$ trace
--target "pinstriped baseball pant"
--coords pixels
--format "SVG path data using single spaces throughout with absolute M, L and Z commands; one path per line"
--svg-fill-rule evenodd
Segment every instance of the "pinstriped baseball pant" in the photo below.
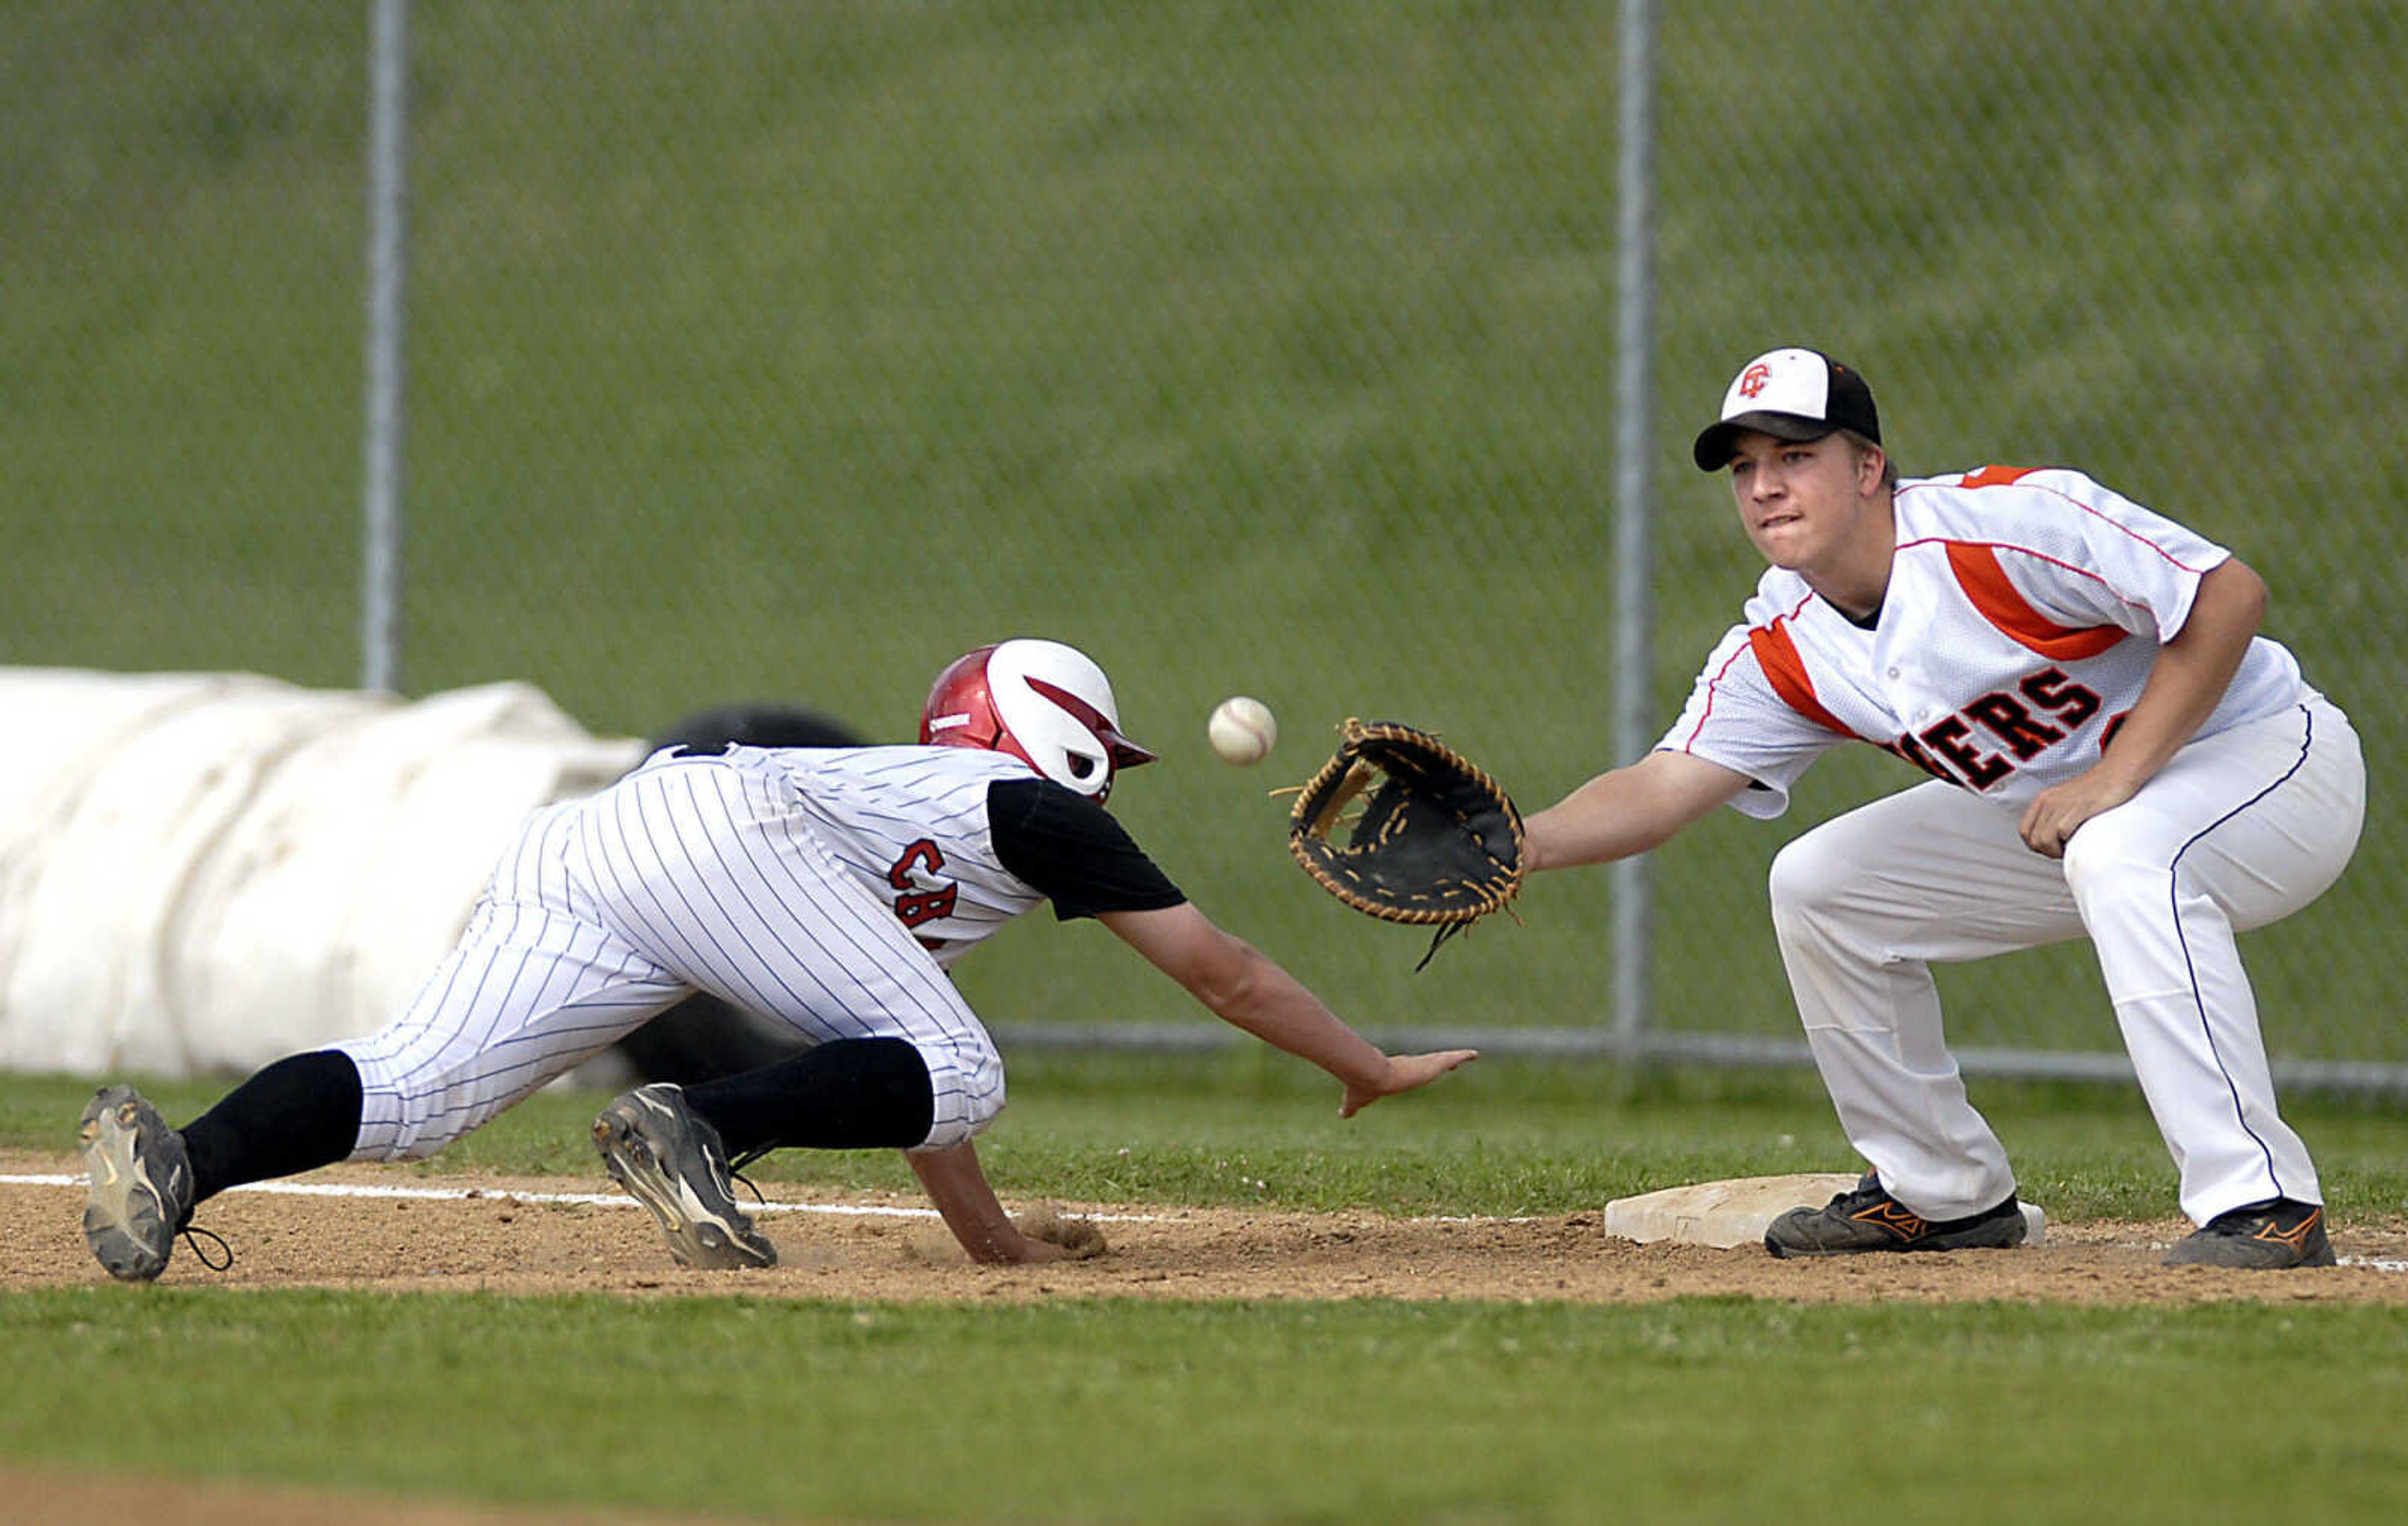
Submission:
M 1775 860 L 1770 879 L 1775 930 L 1812 1051 L 1848 1137 L 1902 1205 L 1930 1219 L 1961 1218 L 2000 1203 L 2014 1186 L 2004 1148 L 1968 1098 L 1946 1047 L 1931 963 L 1965 961 L 2086 935 L 2092 940 L 2128 1056 L 2181 1176 L 2181 1206 L 2195 1222 L 2269 1197 L 2322 1201 L 2308 1149 L 2279 1115 L 2256 1005 L 2234 934 L 2277 920 L 2314 901 L 2338 877 L 2355 849 L 2363 817 L 2365 782 L 2358 740 L 2343 712 L 2320 699 L 2186 746 L 2131 800 L 2082 824 L 2060 863 L 2031 852 L 2017 836 L 2018 812 L 1973 799 L 1953 785 L 1928 782 L 1856 810 L 1795 839 Z
M 642 769 L 595 796 L 538 809 L 500 863 L 461 938 L 403 1016 L 374 1034 L 337 1046 L 360 1069 L 365 1106 L 353 1160 L 421 1159 L 468 1133 L 696 990 L 787 1022 L 808 1042 L 889 1036 L 911 1043 L 930 1068 L 935 1120 L 923 1148 L 959 1144 L 991 1121 L 1004 1104 L 1002 1062 L 989 1035 L 934 960 L 867 890 L 848 877 L 805 822 L 781 775 L 718 756 L 681 758 Z

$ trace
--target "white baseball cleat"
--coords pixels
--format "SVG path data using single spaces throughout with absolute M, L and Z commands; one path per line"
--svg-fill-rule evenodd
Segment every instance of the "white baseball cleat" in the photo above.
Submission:
M 84 1233 L 91 1250 L 112 1276 L 128 1281 L 150 1281 L 161 1274 L 194 1207 L 194 1183 L 186 1148 L 180 1135 L 130 1086 L 119 1085 L 102 1089 L 81 1115 L 79 1136 L 88 1177 Z
M 701 1269 L 766 1267 L 777 1264 L 777 1250 L 735 1202 L 724 1145 L 714 1128 L 689 1109 L 679 1085 L 656 1082 L 624 1093 L 601 1111 L 592 1127 L 595 1146 L 612 1177 L 653 1215 L 678 1263 Z

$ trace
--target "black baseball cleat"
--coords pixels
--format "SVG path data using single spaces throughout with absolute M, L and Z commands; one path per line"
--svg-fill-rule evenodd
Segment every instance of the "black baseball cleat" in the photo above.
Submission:
M 111 1276 L 129 1282 L 156 1279 L 169 1262 L 176 1235 L 186 1228 L 194 1205 L 193 1175 L 183 1139 L 138 1092 L 127 1085 L 101 1089 L 79 1119 L 79 1140 L 87 1171 L 87 1205 L 82 1224 L 89 1248 Z
M 1777 1258 L 1826 1257 L 1873 1251 L 1940 1251 L 1971 1248 L 2010 1248 L 2024 1242 L 2028 1227 L 2020 1204 L 2013 1193 L 1994 1207 L 1966 1218 L 1942 1221 L 1928 1220 L 1912 1212 L 1882 1188 L 1875 1173 L 1868 1172 L 1854 1190 L 1837 1194 L 1822 1209 L 1803 1206 L 1783 1213 L 1769 1225 L 1763 1240 L 1767 1250 Z
M 592 1125 L 595 1146 L 610 1174 L 654 1216 L 680 1264 L 701 1268 L 768 1267 L 778 1263 L 777 1249 L 735 1202 L 724 1148 L 715 1128 L 690 1109 L 680 1085 L 653 1082 L 623 1094 L 603 1110 Z
M 2334 1266 L 2338 1263 L 2328 1236 L 2322 1205 L 2280 1198 L 2227 1210 L 2181 1241 L 2163 1259 L 2162 1265 L 2199 1265 L 2262 1269 Z

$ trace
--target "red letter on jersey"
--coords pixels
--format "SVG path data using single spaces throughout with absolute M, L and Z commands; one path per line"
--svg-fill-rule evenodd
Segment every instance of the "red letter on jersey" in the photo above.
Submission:
M 958 900 L 958 885 L 947 884 L 930 890 L 914 890 L 913 869 L 924 868 L 932 874 L 944 865 L 943 856 L 932 841 L 924 838 L 913 842 L 891 866 L 887 877 L 891 885 L 900 892 L 895 903 L 896 914 L 907 928 L 915 928 L 926 922 L 951 915 Z

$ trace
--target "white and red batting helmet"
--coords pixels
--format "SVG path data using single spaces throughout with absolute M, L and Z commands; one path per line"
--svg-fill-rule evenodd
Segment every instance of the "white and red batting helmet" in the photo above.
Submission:
M 920 730 L 921 743 L 996 750 L 1021 758 L 1054 781 L 1101 803 L 1109 794 L 1117 770 L 1155 761 L 1156 755 L 1121 734 L 1111 685 L 1098 665 L 1076 649 L 1050 640 L 1021 638 L 978 649 L 953 661 L 937 677 L 924 709 Z

